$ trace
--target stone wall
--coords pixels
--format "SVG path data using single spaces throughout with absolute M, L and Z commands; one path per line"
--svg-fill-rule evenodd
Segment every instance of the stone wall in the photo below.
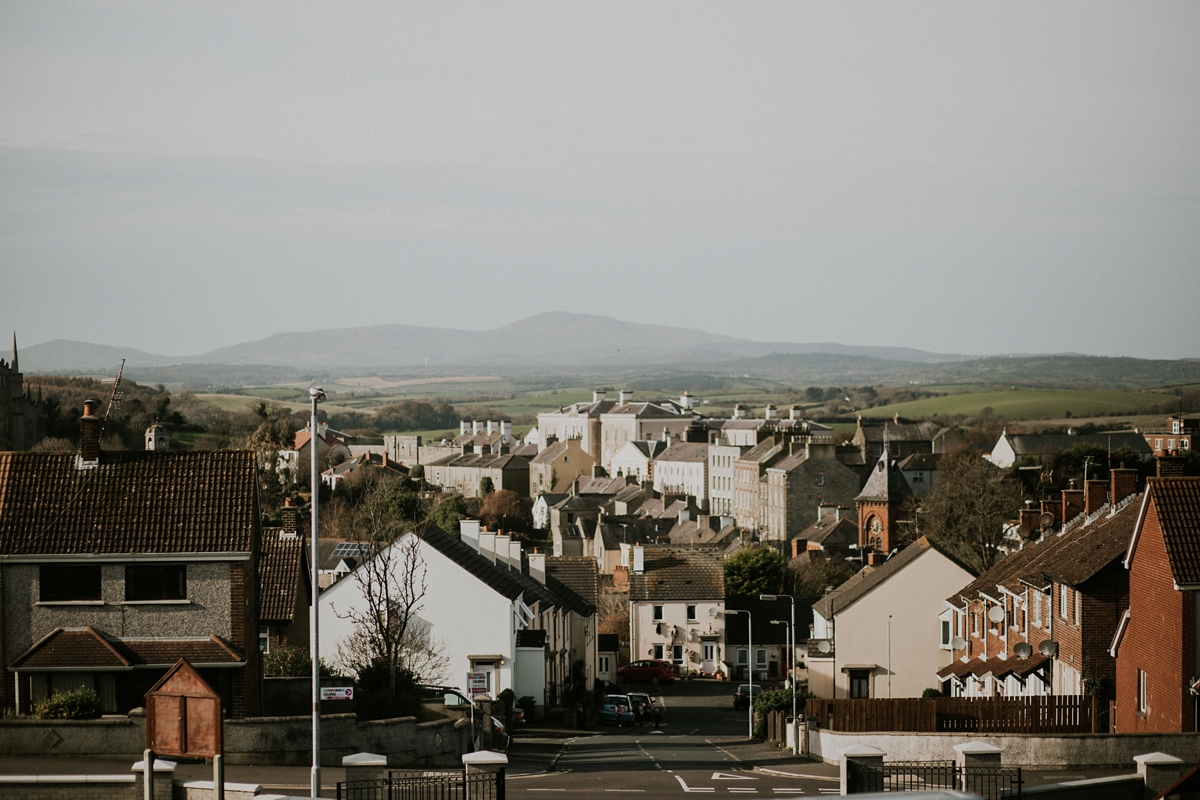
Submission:
M 343 756 L 361 752 L 387 754 L 389 765 L 453 766 L 460 763 L 461 755 L 471 750 L 470 720 L 443 719 L 421 723 L 412 717 L 358 723 L 354 714 L 323 715 L 321 720 L 322 764 L 339 766 Z M 145 716 L 138 715 L 85 721 L 17 719 L 0 721 L 0 752 L 12 756 L 83 756 L 140 759 L 146 742 Z M 226 719 L 223 732 L 226 764 L 303 765 L 311 764 L 311 717 L 307 716 Z
M 810 728 L 807 733 L 807 752 L 811 757 L 833 764 L 839 763 L 841 751 L 856 745 L 866 745 L 883 751 L 889 761 L 955 760 L 955 745 L 970 742 L 983 742 L 1001 747 L 1002 763 L 1007 766 L 1036 767 L 1063 767 L 1126 768 L 1134 763 L 1134 756 L 1158 751 L 1178 757 L 1189 763 L 1200 763 L 1200 738 L 1194 734 L 1092 734 L 1046 735 L 1021 734 L 987 735 L 944 733 L 844 733 Z

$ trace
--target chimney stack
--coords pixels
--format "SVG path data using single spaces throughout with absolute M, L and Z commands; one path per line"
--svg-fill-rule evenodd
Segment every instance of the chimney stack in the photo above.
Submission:
M 1031 538 L 1036 538 L 1035 534 L 1040 528 L 1039 522 L 1040 510 L 1033 507 L 1033 501 L 1026 501 L 1026 506 L 1020 510 L 1020 526 L 1024 531 L 1028 531 Z
M 98 464 L 100 453 L 100 443 L 102 432 L 102 420 L 95 414 L 97 401 L 93 399 L 84 400 L 83 416 L 80 420 L 81 434 L 79 456 L 82 464 L 93 465 Z
M 603 389 L 593 390 L 593 403 L 597 403 L 606 400 L 606 390 Z
M 799 557 L 800 553 L 807 549 L 807 540 L 798 538 L 792 540 L 792 546 L 791 550 L 793 559 Z
M 534 552 L 527 554 L 527 558 L 529 566 L 529 575 L 542 584 L 545 584 L 546 578 L 546 570 L 545 566 L 546 560 L 546 555 L 541 553 L 535 547 Z
M 460 435 L 464 435 L 468 434 L 471 430 L 471 424 L 467 421 L 460 421 Z
M 472 435 L 476 435 L 480 433 L 481 429 L 481 423 L 478 421 L 471 421 L 471 431 Z
M 502 436 L 508 438 L 512 436 L 512 425 L 511 421 L 500 421 L 500 432 Z
M 1181 477 L 1184 473 L 1184 465 L 1185 459 L 1181 457 L 1160 456 L 1156 459 L 1157 465 L 1157 477 Z
M 734 406 L 732 418 L 735 419 L 742 419 L 746 417 L 746 405 L 738 403 Z
M 1085 480 L 1084 495 L 1084 513 L 1089 516 L 1102 507 L 1107 500 L 1108 481 L 1098 480 Z
M 298 535 L 298 514 L 291 498 L 284 499 L 284 506 L 282 510 L 282 517 L 281 526 L 283 535 L 291 537 Z
M 621 405 L 627 404 L 632 401 L 633 397 L 633 390 L 621 390 L 619 393 L 619 401 Z
M 1084 499 L 1084 491 L 1081 489 L 1077 489 L 1072 486 L 1072 488 L 1063 490 L 1061 495 L 1062 497 L 1062 515 L 1061 519 L 1065 523 L 1073 519 L 1083 512 L 1085 504 Z
M 632 570 L 634 574 L 644 574 L 644 548 L 640 545 L 636 545 L 632 548 L 633 564 Z
M 789 419 L 794 420 L 802 419 L 803 415 L 803 410 L 801 406 L 797 405 L 792 405 L 789 410 Z
M 764 410 L 764 419 L 774 419 L 776 416 L 776 412 L 777 410 L 775 404 L 767 404 Z
M 480 520 L 462 519 L 460 523 L 459 539 L 477 553 L 480 551 Z
M 486 432 L 489 436 L 497 431 L 497 426 L 496 422 L 490 420 L 486 422 Z
M 1115 505 L 1129 496 L 1137 493 L 1138 483 L 1138 470 L 1134 469 L 1121 467 L 1110 470 L 1110 494 L 1111 502 Z

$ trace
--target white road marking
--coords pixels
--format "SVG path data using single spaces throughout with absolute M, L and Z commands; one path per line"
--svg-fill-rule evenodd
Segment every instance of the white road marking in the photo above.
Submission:
M 714 772 L 711 779 L 714 780 L 755 780 L 755 777 L 743 775 L 737 775 L 720 772 Z
M 729 787 L 729 791 L 732 793 L 757 793 L 758 789 L 754 787 Z
M 800 788 L 775 788 L 773 791 L 778 794 L 804 794 L 804 789 Z
M 607 789 L 604 791 L 615 793 L 642 793 L 646 790 L 640 789 Z
M 685 792 L 691 793 L 695 792 L 699 792 L 703 793 L 708 792 L 715 792 L 714 787 L 689 787 L 681 776 L 675 775 L 676 779 L 679 783 Z
M 536 792 L 565 792 L 567 789 L 559 788 L 530 788 L 525 791 Z
M 836 777 L 795 773 L 766 768 L 756 767 L 754 771 L 768 774 L 793 778 L 801 778 L 811 780 L 815 780 L 833 782 L 840 782 L 840 777 Z

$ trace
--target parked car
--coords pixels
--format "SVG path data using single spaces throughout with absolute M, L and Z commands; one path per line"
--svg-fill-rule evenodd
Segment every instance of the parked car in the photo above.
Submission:
M 608 695 L 605 699 L 599 715 L 600 723 L 612 723 L 616 725 L 631 724 L 635 721 L 632 699 L 626 695 Z
M 442 700 L 446 707 L 453 707 L 468 708 L 474 705 L 473 701 L 458 690 L 451 687 L 427 686 L 418 686 L 423 700 Z
M 647 723 L 653 723 L 656 717 L 661 721 L 661 708 L 660 704 L 655 702 L 655 698 L 649 694 L 638 692 L 628 692 L 627 695 L 634 706 L 635 710 L 640 703 L 643 707 L 643 717 L 642 722 Z
M 736 709 L 744 709 L 748 708 L 753 698 L 758 696 L 763 690 L 762 686 L 758 684 L 752 686 L 749 684 L 742 684 L 737 687 L 733 697 L 733 707 Z
M 669 662 L 658 660 L 643 660 L 633 662 L 617 669 L 618 680 L 633 682 L 648 681 L 654 684 L 658 684 L 664 681 L 672 681 L 674 677 L 674 667 Z

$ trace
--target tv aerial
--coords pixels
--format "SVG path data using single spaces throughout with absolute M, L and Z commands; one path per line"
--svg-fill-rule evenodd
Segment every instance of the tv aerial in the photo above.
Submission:
M 101 384 L 112 384 L 112 388 L 107 406 L 101 424 L 102 435 L 110 415 L 120 404 L 123 398 L 123 392 L 119 389 L 122 378 L 124 365 L 126 360 L 123 357 L 115 378 L 105 378 L 101 380 Z

